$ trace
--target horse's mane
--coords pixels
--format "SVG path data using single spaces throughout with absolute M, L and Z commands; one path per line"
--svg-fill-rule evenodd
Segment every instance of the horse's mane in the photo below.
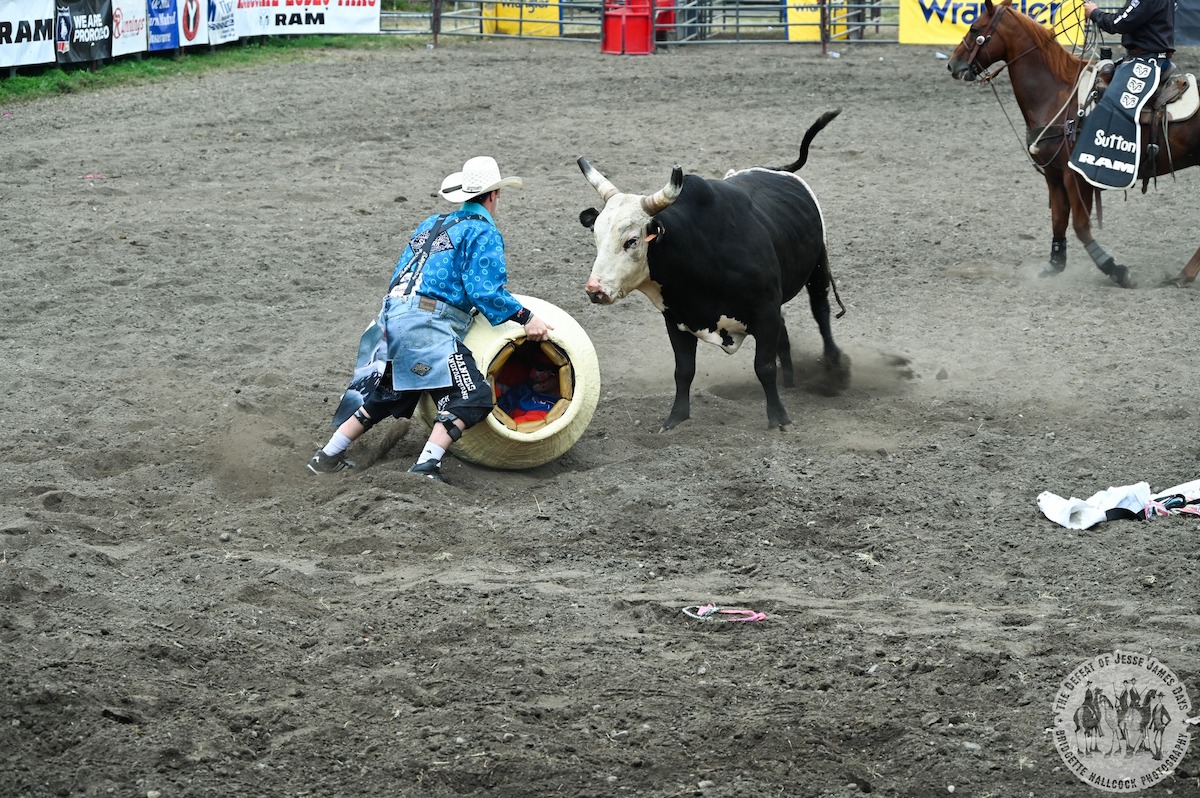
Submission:
M 1058 42 L 1055 33 L 1010 5 L 1008 11 L 1033 41 L 1042 55 L 1049 70 L 1060 80 L 1066 83 L 1072 83 L 1077 79 L 1082 67 L 1082 60 L 1072 54 Z

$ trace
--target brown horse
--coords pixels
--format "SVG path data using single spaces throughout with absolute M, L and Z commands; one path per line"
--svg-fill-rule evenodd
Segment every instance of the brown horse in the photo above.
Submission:
M 1052 244 L 1050 262 L 1043 274 L 1056 274 L 1066 266 L 1066 230 L 1068 221 L 1100 270 L 1122 287 L 1132 287 L 1127 267 L 1117 263 L 1093 238 L 1090 219 L 1094 200 L 1098 200 L 1099 191 L 1067 166 L 1077 126 L 1078 112 L 1077 82 L 1087 63 L 1069 52 L 1056 40 L 1053 32 L 1011 6 L 1011 0 L 997 4 L 986 0 L 983 9 L 949 59 L 948 68 L 953 78 L 975 80 L 990 66 L 1003 61 L 1008 70 L 1015 98 L 1024 118 L 1030 155 L 1047 182 L 1052 220 Z M 1169 123 L 1167 135 L 1155 158 L 1143 153 L 1138 177 L 1143 181 L 1200 163 L 1200 113 L 1186 120 Z M 1191 283 L 1200 271 L 1200 249 L 1185 266 L 1177 280 Z M 1144 124 L 1142 141 L 1151 141 L 1150 131 Z

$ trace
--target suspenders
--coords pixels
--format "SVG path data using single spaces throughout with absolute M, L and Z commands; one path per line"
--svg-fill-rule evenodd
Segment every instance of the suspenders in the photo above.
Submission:
M 413 253 L 412 257 L 402 268 L 398 268 L 389 286 L 388 296 L 406 296 L 414 292 L 420 281 L 420 276 L 429 257 L 434 253 L 453 249 L 454 245 L 448 234 L 448 230 L 460 222 L 469 220 L 488 221 L 485 217 L 478 214 L 469 214 L 451 219 L 449 213 L 438 216 L 431 229 L 415 234 L 408 244 Z

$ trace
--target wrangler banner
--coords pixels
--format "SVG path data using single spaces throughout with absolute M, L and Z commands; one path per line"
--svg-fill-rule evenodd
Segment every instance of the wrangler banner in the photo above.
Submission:
M 557 0 L 548 2 L 526 3 L 487 3 L 483 5 L 483 15 L 482 30 L 483 34 L 495 34 L 556 37 L 560 36 L 560 9 Z
M 1176 24 L 1175 37 L 1175 45 L 1180 46 L 1191 46 L 1200 45 L 1200 0 L 1180 0 L 1176 5 L 1175 20 Z
M 901 0 L 899 11 L 899 40 L 901 44 L 955 45 L 962 41 L 970 26 L 981 14 L 985 3 L 960 0 Z M 1080 45 L 1084 39 L 1082 0 L 1066 0 L 1062 2 L 1043 2 L 1039 0 L 1014 0 L 1013 7 L 1056 32 L 1058 40 L 1065 45 Z
M 787 37 L 789 41 L 808 42 L 821 42 L 821 28 L 822 18 L 820 5 L 788 2 L 786 8 Z M 847 12 L 847 3 L 834 1 L 827 4 L 829 20 L 830 39 L 834 39 L 845 32 L 846 26 L 843 21 Z

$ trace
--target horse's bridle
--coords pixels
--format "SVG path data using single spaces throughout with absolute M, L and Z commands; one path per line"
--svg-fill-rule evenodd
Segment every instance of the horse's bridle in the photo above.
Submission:
M 962 44 L 967 48 L 966 60 L 968 69 L 973 80 L 979 78 L 983 73 L 983 69 L 975 62 L 983 49 L 990 43 L 1002 14 L 1008 6 L 1004 5 L 994 6 L 994 12 L 987 28 L 983 34 L 977 34 L 973 41 L 971 38 L 972 32 L 970 28 L 964 36 Z

